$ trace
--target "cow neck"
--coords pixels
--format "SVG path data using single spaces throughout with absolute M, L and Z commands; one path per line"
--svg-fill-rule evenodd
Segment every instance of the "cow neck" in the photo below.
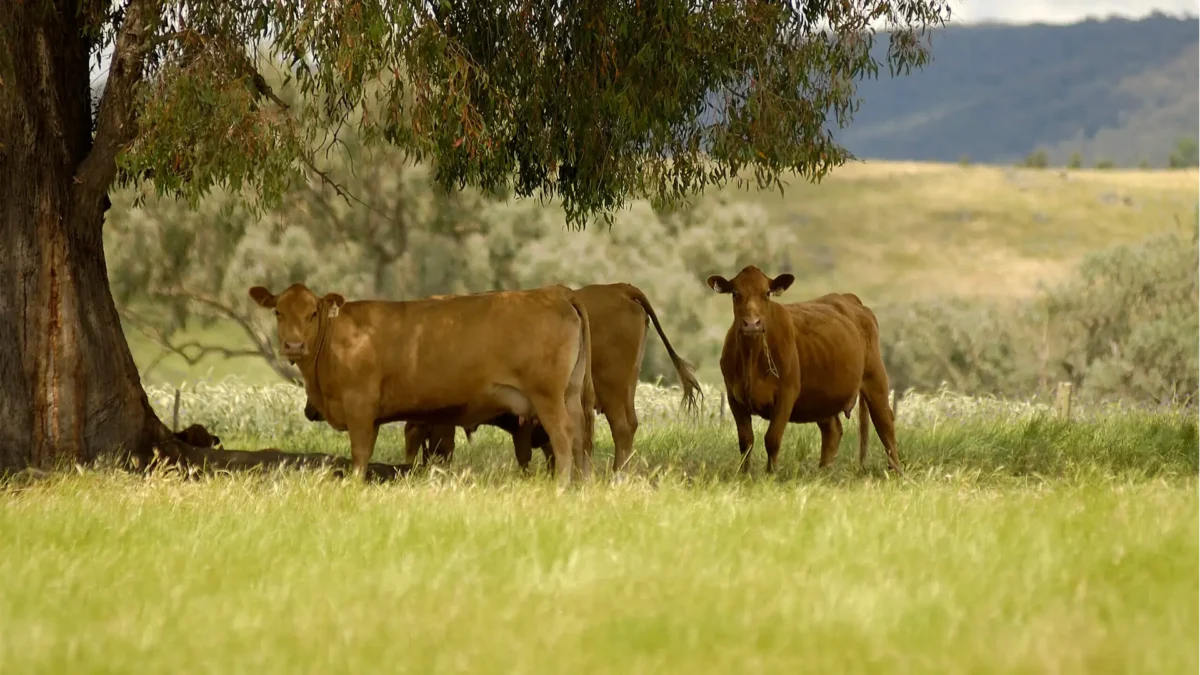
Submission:
M 765 357 L 766 374 L 779 379 L 780 375 L 776 361 L 772 354 L 770 340 L 770 316 L 768 315 L 767 327 L 761 335 L 755 336 L 747 336 L 739 331 L 736 337 L 739 347 L 738 352 L 742 358 L 742 367 L 744 396 L 747 403 L 752 403 L 753 382 L 759 373 L 760 354 Z
M 325 405 L 325 398 L 320 386 L 320 360 L 324 352 L 325 343 L 329 330 L 329 325 L 333 318 L 328 316 L 328 307 L 322 301 L 319 305 L 318 316 L 318 329 L 313 356 L 308 366 L 312 372 L 312 386 L 309 394 L 310 400 L 314 392 L 319 398 L 319 402 L 313 402 L 320 412 L 328 419 L 328 411 L 323 409 Z

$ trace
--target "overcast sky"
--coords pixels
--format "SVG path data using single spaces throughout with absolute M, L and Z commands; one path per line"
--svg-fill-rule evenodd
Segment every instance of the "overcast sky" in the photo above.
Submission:
M 1194 16 L 1200 13 L 1200 0 L 952 0 L 953 17 L 952 22 L 1002 21 L 1008 23 L 1070 23 L 1083 20 L 1090 16 L 1104 18 L 1111 14 L 1135 18 L 1141 18 L 1156 10 L 1172 15 L 1189 14 Z

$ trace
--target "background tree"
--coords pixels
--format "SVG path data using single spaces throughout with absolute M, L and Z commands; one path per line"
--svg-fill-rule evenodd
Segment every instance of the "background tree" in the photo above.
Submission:
M 1031 168 L 1043 168 L 1047 167 L 1049 162 L 1047 153 L 1045 149 L 1039 148 L 1026 155 L 1020 166 Z
M 1200 165 L 1200 145 L 1195 138 L 1184 138 L 1178 140 L 1175 148 L 1169 158 L 1168 163 L 1171 168 L 1179 168 L 1194 167 Z
M 724 334 L 726 304 L 713 302 L 702 281 L 712 272 L 764 261 L 763 250 L 791 251 L 799 242 L 791 228 L 773 226 L 764 208 L 722 195 L 697 199 L 689 208 L 661 214 L 643 199 L 616 213 L 612 231 L 597 227 L 582 234 L 567 230 L 562 209 L 542 208 L 531 200 L 503 201 L 471 189 L 448 194 L 433 188 L 428 169 L 403 162 L 394 151 L 378 148 L 354 159 L 355 173 L 341 160 L 325 172 L 358 200 L 349 203 L 321 181 L 293 186 L 273 212 L 255 215 L 226 193 L 212 192 L 192 207 L 177 199 L 148 196 L 140 208 L 132 207 L 135 192 L 115 191 L 105 233 L 110 279 L 123 321 L 158 348 L 158 355 L 140 366 L 145 380 L 174 354 L 191 369 L 208 356 L 264 359 L 280 376 L 293 381 L 299 373 L 276 353 L 273 318 L 247 298 L 246 287 L 262 282 L 277 288 L 302 278 L 318 289 L 336 289 L 356 297 L 407 298 L 563 283 L 578 285 L 616 279 L 632 282 L 647 292 L 672 340 L 697 365 L 714 367 Z M 659 343 L 650 341 L 641 370 L 643 379 L 674 378 L 674 367 Z M 777 260 L 783 269 L 791 266 L 786 253 Z
M 357 0 L 335 3 L 202 0 L 29 0 L 0 3 L 0 250 L 0 467 L 11 468 L 83 460 L 119 446 L 142 455 L 166 433 L 142 391 L 106 278 L 102 228 L 113 182 L 151 181 L 156 192 L 194 199 L 219 187 L 261 206 L 275 206 L 291 184 L 318 170 L 318 158 L 338 141 L 325 133 L 356 117 L 366 144 L 385 142 L 433 163 L 435 181 L 444 188 L 478 185 L 488 191 L 509 187 L 519 196 L 559 197 L 572 223 L 610 211 L 631 194 L 668 202 L 751 171 L 759 185 L 777 185 L 784 170 L 817 179 L 849 156 L 833 139 L 828 123 L 847 124 L 856 106 L 855 81 L 884 65 L 901 72 L 928 60 L 925 31 L 949 18 L 949 4 L 941 0 L 693 3 L 680 0 L 586 0 L 571 3 Z M 254 47 L 267 40 L 269 53 L 287 64 L 297 98 L 288 100 L 267 85 Z M 88 66 L 111 46 L 112 56 L 99 105 L 92 100 Z M 881 62 L 870 55 L 876 26 L 891 29 L 889 50 Z M 313 115 L 293 115 L 298 100 L 310 105 Z

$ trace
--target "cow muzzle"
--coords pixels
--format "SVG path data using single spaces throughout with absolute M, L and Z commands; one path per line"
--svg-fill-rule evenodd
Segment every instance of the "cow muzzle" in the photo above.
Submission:
M 747 318 L 743 320 L 741 327 L 741 331 L 743 335 L 752 336 L 762 335 L 765 331 L 765 326 L 760 318 Z
M 307 345 L 302 341 L 297 342 L 284 342 L 282 346 L 282 351 L 285 356 L 291 359 L 302 358 L 308 355 Z

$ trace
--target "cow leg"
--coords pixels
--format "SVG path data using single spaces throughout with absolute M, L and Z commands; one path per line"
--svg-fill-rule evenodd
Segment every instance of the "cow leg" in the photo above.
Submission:
M 748 474 L 750 470 L 749 454 L 752 449 L 754 442 L 752 419 L 749 410 L 734 399 L 732 395 L 727 396 L 731 414 L 736 426 L 741 460 L 740 469 L 742 473 Z
M 406 422 L 404 429 L 405 459 L 405 463 L 411 466 L 415 464 L 419 452 L 421 456 L 421 463 L 424 464 L 427 459 L 427 455 L 424 451 L 424 447 L 429 437 L 429 430 L 427 426 L 416 422 Z
M 545 458 L 545 468 L 548 474 L 553 474 L 555 471 L 555 467 L 553 450 L 549 442 L 548 442 L 540 446 Z
M 438 425 L 432 427 L 429 436 L 427 450 L 429 459 L 440 465 L 447 465 L 451 462 L 455 446 L 456 425 Z
M 777 392 L 774 407 L 768 428 L 764 438 L 764 443 L 767 455 L 767 473 L 772 474 L 776 472 L 778 454 L 782 444 L 782 440 L 798 395 L 798 390 L 794 392 L 780 388 Z
M 567 408 L 566 402 L 562 396 L 540 396 L 531 398 L 537 417 L 547 433 L 554 456 L 555 471 L 559 488 L 563 489 L 569 486 L 572 478 L 575 431 L 572 417 Z
M 621 472 L 625 467 L 631 457 L 634 437 L 638 426 L 638 420 L 635 411 L 632 406 L 622 405 L 611 411 L 604 411 L 610 426 L 614 442 L 614 453 L 613 470 L 614 474 Z
M 568 396 L 564 402 L 571 420 L 572 432 L 572 451 L 575 470 L 583 481 L 588 481 L 592 478 L 593 472 L 592 458 L 594 426 L 594 406 L 584 406 L 581 396 Z
M 859 460 L 860 470 L 865 470 L 866 466 L 866 459 L 870 441 L 869 433 L 870 429 L 870 418 L 865 396 L 860 393 L 858 405 L 859 423 Z
M 830 466 L 835 460 L 843 433 L 843 426 L 840 419 L 836 415 L 829 419 L 817 422 L 821 435 L 821 455 L 818 468 L 824 468 Z
M 527 472 L 532 456 L 532 436 L 534 425 L 533 420 L 528 420 L 519 426 L 512 434 L 516 459 L 520 469 L 524 472 Z
M 879 437 L 885 448 L 889 469 L 898 473 L 903 473 L 898 455 L 897 444 L 894 427 L 894 417 L 888 401 L 887 388 L 872 387 L 864 392 L 871 420 Z
M 366 471 L 372 456 L 378 433 L 378 427 L 372 418 L 363 416 L 358 416 L 347 419 L 347 429 L 350 437 L 352 461 L 354 470 L 359 479 L 365 481 L 366 477 Z

